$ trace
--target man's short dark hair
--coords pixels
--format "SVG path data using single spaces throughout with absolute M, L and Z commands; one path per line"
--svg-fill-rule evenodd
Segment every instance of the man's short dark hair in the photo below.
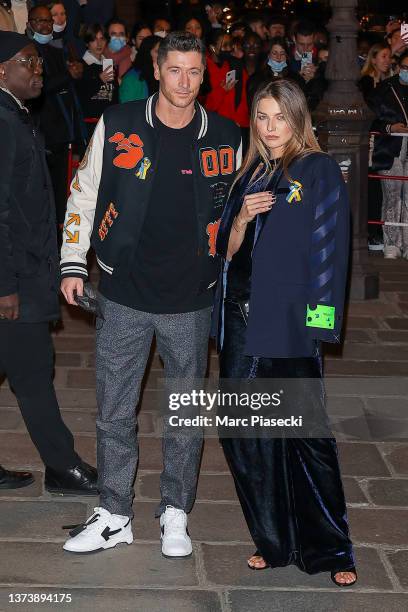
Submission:
M 98 33 L 102 33 L 105 38 L 105 31 L 103 25 L 94 23 L 95 24 L 83 24 L 80 30 L 79 37 L 83 40 L 85 44 L 88 44 L 95 41 Z
M 201 54 L 203 64 L 205 67 L 206 62 L 205 55 L 205 47 L 201 40 L 197 38 L 191 33 L 182 31 L 176 31 L 168 34 L 160 43 L 158 50 L 158 57 L 157 62 L 160 67 L 165 61 L 169 52 L 172 51 L 178 51 L 184 53 L 193 51 Z
M 111 26 L 116 24 L 117 25 L 122 25 L 124 29 L 127 36 L 128 33 L 128 29 L 126 24 L 125 21 L 122 20 L 118 18 L 111 18 L 113 19 L 109 20 L 105 27 L 106 29 L 106 33 L 108 33 Z
M 314 24 L 312 22 L 304 20 L 306 21 L 300 21 L 296 28 L 295 32 L 295 36 L 299 35 L 306 36 L 312 36 L 316 32 L 316 28 Z
M 278 14 L 272 14 L 267 20 L 267 26 L 269 27 L 272 25 L 282 25 L 286 27 L 287 23 L 287 19 L 282 15 Z
M 259 13 L 252 13 L 248 15 L 246 19 L 246 23 L 250 26 L 251 24 L 260 23 L 266 24 L 266 20 L 265 20 L 263 15 Z

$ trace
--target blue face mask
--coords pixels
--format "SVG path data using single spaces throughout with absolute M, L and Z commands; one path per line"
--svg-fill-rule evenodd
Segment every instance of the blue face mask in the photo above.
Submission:
M 399 78 L 401 82 L 408 85 L 408 69 L 404 69 L 399 71 Z
M 127 38 L 123 37 L 112 36 L 109 43 L 109 47 L 112 52 L 119 52 L 126 44 L 126 39 Z
M 53 39 L 53 35 L 52 33 L 48 34 L 41 34 L 37 32 L 33 32 L 33 39 L 40 44 L 46 44 L 50 43 Z
M 273 72 L 280 72 L 287 66 L 287 62 L 285 61 L 277 62 L 276 60 L 270 59 L 268 61 L 268 65 L 269 65 Z

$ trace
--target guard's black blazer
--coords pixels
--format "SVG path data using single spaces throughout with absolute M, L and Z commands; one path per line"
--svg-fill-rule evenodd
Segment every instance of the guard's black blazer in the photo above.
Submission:
M 18 293 L 20 302 L 20 311 L 19 322 L 44 322 L 59 319 L 59 272 L 56 231 L 55 208 L 52 189 L 46 164 L 42 138 L 34 128 L 30 117 L 7 92 L 0 90 L 0 157 L 1 161 L 0 184 L 0 297 Z M 1 324 L 11 324 L 7 321 Z
M 277 200 L 269 213 L 260 216 L 257 221 L 252 261 L 251 295 L 246 340 L 245 354 L 264 357 L 302 357 L 314 355 L 316 341 L 340 342 L 349 249 L 350 210 L 346 187 L 339 166 L 335 160 L 325 153 L 312 153 L 292 163 L 289 168 L 290 179 L 301 183 L 301 200 L 288 203 L 288 197 L 293 184 L 278 170 L 270 183 L 259 190 L 273 190 L 277 195 Z M 232 223 L 242 206 L 245 187 L 254 170 L 255 166 L 234 186 L 222 217 L 217 240 L 217 251 L 225 260 Z M 313 307 L 317 304 L 335 306 L 335 321 L 334 330 L 306 326 L 306 313 L 308 304 Z M 217 293 L 217 302 L 214 311 L 214 322 L 220 348 L 222 337 L 222 299 L 223 289 L 220 283 Z

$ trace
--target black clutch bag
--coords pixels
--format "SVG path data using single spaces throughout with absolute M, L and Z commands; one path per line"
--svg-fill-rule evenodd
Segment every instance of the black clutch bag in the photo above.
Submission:
M 83 294 L 84 295 L 80 296 L 76 293 L 74 297 L 76 303 L 84 310 L 93 314 L 100 319 L 104 320 L 104 318 L 100 304 L 98 300 L 98 294 L 96 290 L 90 282 L 85 282 L 83 289 Z

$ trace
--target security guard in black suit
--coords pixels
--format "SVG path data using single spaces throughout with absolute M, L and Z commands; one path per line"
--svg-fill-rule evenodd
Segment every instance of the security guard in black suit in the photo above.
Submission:
M 73 437 L 62 420 L 53 384 L 53 346 L 48 324 L 60 318 L 58 294 L 59 280 L 55 212 L 52 191 L 41 137 L 36 130 L 24 102 L 40 95 L 42 86 L 42 64 L 35 47 L 25 36 L 12 32 L 0 32 L 0 126 L 2 137 L 0 143 L 0 158 L 3 162 L 0 183 L 0 371 L 5 373 L 16 396 L 29 433 L 45 465 L 45 485 L 47 490 L 58 493 L 96 494 L 97 471 L 82 461 L 75 452 Z M 29 484 L 30 474 L 0 472 L 0 488 L 6 488 Z

